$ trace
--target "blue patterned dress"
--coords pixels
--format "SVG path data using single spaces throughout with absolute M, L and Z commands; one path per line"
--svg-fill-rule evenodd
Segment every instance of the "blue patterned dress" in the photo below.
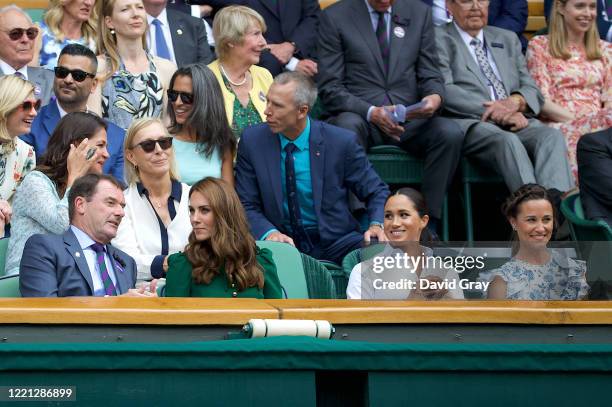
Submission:
M 42 43 L 39 58 L 40 67 L 47 69 L 52 70 L 56 67 L 60 52 L 67 45 L 76 43 L 87 46 L 96 54 L 96 43 L 92 40 L 88 42 L 84 38 L 76 39 L 64 39 L 63 41 L 59 41 L 52 32 L 43 22 L 40 23 Z

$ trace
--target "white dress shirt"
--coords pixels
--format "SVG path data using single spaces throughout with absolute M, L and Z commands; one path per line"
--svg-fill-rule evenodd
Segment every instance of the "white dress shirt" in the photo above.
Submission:
M 471 41 L 475 38 L 481 41 L 482 44 L 484 44 L 487 58 L 495 76 L 503 83 L 498 69 L 491 53 L 490 48 L 486 42 L 484 38 L 483 30 L 480 30 L 476 37 L 473 37 L 469 34 L 463 30 L 455 23 L 454 24 L 458 31 L 470 54 L 475 62 L 477 66 L 480 66 L 475 53 L 474 46 L 470 45 Z M 496 100 L 497 98 L 492 84 L 488 85 L 490 92 L 491 100 Z
M 74 225 L 69 226 L 77 239 L 86 259 L 92 279 L 94 291 L 94 296 L 105 296 L 106 294 L 96 257 L 96 252 L 91 247 L 92 244 L 96 243 L 91 237 Z M 107 271 L 115 287 L 118 295 L 119 294 L 119 290 L 117 286 L 117 280 L 115 274 L 113 263 L 109 258 L 108 252 L 105 252 L 105 262 Z
M 432 18 L 434 25 L 440 26 L 452 21 L 452 17 L 450 15 L 447 11 L 446 6 L 446 0 L 433 0 L 432 11 Z
M 169 23 L 167 18 L 167 14 L 166 9 L 162 9 L 164 10 L 156 17 L 151 16 L 147 14 L 147 18 L 149 26 L 149 33 L 147 37 L 147 42 L 149 50 L 152 55 L 157 56 L 157 50 L 155 38 L 156 34 L 157 27 L 152 24 L 153 20 L 157 18 L 161 23 L 162 31 L 168 47 L 170 54 L 172 62 L 176 63 L 176 61 Z
M 137 185 L 132 183 L 124 193 L 126 202 L 125 215 L 120 224 L 117 235 L 112 241 L 113 245 L 130 255 L 135 261 L 138 269 L 137 278 L 138 282 L 151 279 L 151 266 L 155 258 L 162 255 L 162 233 L 156 213 L 144 193 L 139 193 Z M 190 186 L 181 183 L 180 201 L 174 200 L 174 206 L 176 210 L 176 214 L 174 218 L 166 228 L 168 249 L 168 255 L 184 250 L 192 229 L 189 219 L 188 198 Z
M 27 65 L 26 65 L 22 67 L 18 70 L 16 70 L 11 66 L 4 61 L 0 59 L 0 68 L 5 75 L 11 75 L 15 73 L 16 72 L 20 72 L 23 76 L 25 80 L 28 80 Z

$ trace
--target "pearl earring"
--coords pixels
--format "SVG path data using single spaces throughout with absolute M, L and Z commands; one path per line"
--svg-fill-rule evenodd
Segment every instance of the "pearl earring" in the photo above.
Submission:
M 115 30 L 113 29 L 110 30 L 111 35 L 115 35 Z

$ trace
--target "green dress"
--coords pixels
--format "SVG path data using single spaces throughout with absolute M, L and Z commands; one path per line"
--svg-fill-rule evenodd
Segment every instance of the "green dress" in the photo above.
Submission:
M 258 248 L 256 257 L 258 262 L 263 268 L 265 282 L 263 291 L 256 286 L 247 288 L 242 291 L 232 288 L 229 283 L 223 267 L 218 275 L 212 280 L 210 284 L 197 284 L 193 281 L 192 274 L 192 266 L 184 253 L 180 252 L 172 255 L 168 257 L 168 271 L 166 277 L 165 296 L 170 297 L 193 297 L 236 298 L 283 298 L 282 289 L 277 273 L 275 264 L 270 250 Z

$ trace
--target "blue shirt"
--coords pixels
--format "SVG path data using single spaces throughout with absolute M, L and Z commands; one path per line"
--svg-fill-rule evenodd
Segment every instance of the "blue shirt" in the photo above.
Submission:
M 73 233 L 74 233 L 86 259 L 92 279 L 94 291 L 93 296 L 105 296 L 106 294 L 100 273 L 96 258 L 96 252 L 91 247 L 92 244 L 96 243 L 93 239 L 84 232 L 72 224 L 70 227 Z M 117 280 L 115 274 L 113 265 L 109 258 L 107 249 L 105 251 L 105 260 L 106 268 L 111 279 L 116 289 L 118 295 L 120 290 L 117 286 Z

